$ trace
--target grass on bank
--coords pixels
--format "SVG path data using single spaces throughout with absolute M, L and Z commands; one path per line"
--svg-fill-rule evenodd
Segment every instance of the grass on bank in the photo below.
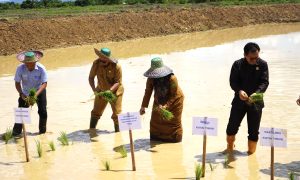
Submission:
M 4 19 L 9 20 L 16 18 L 31 18 L 42 17 L 65 16 L 72 16 L 92 14 L 107 13 L 115 13 L 127 11 L 147 11 L 157 7 L 162 8 L 180 8 L 199 7 L 222 6 L 252 5 L 275 4 L 300 3 L 300 0 L 242 0 L 244 1 L 236 0 L 224 0 L 215 2 L 195 3 L 191 3 L 187 0 L 163 0 L 164 4 L 142 4 L 138 2 L 142 0 L 133 0 L 137 2 L 137 4 L 129 5 L 130 4 L 107 5 L 103 5 L 83 6 L 85 7 L 77 6 L 71 6 L 55 8 L 46 8 L 24 9 L 14 9 L 0 10 L 0 19 Z

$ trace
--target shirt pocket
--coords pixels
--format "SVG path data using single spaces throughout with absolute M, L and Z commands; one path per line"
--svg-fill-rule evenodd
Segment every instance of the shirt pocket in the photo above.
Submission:
M 106 70 L 106 79 L 109 84 L 112 85 L 115 83 L 114 71 L 110 69 L 108 70 Z
M 21 76 L 23 81 L 28 81 L 28 75 L 26 74 L 22 74 Z
M 34 75 L 34 77 L 33 77 L 35 81 L 39 81 L 41 78 L 41 76 L 39 75 Z

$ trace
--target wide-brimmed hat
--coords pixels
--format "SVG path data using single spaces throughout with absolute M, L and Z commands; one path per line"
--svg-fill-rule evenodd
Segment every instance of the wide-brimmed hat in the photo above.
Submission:
M 22 51 L 24 52 L 20 52 L 16 57 L 19 61 L 24 63 L 29 62 L 36 62 L 40 60 L 43 56 L 43 53 L 39 51 Z
M 101 58 L 102 56 L 102 58 L 106 58 L 110 60 L 111 62 L 115 63 L 119 62 L 114 58 L 113 58 L 111 54 L 111 50 L 108 48 L 102 48 L 99 50 L 95 48 L 94 49 L 94 50 L 96 54 L 97 55 Z
M 156 57 L 151 60 L 151 65 L 150 69 L 149 69 L 144 73 L 144 77 L 145 76 L 149 78 L 159 78 L 164 77 L 174 72 L 173 71 L 173 70 L 168 67 L 164 65 L 162 59 L 160 57 Z

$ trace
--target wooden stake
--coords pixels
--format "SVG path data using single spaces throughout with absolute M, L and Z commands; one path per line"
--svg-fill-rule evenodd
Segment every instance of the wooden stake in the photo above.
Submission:
M 204 130 L 205 132 L 203 138 L 203 149 L 202 164 L 202 177 L 205 177 L 205 169 L 206 155 L 206 142 L 207 140 L 206 129 Z M 204 119 L 205 123 L 207 119 L 207 118 L 206 116 Z
M 29 162 L 29 156 L 27 143 L 27 139 L 25 125 L 26 124 L 22 123 L 23 132 L 24 140 L 25 149 L 26 157 L 26 162 Z
M 205 177 L 205 169 L 206 155 L 206 143 L 207 137 L 205 134 L 203 137 L 203 149 L 202 164 L 202 177 Z
M 134 148 L 132 136 L 132 130 L 129 130 L 130 142 L 131 151 L 132 163 L 132 170 L 135 171 L 136 171 L 135 161 L 134 152 Z
M 274 180 L 274 146 L 271 146 L 271 180 Z

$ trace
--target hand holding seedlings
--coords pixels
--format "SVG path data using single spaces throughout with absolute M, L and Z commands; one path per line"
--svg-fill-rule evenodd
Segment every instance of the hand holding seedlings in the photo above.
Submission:
M 27 105 L 32 107 L 37 101 L 37 97 L 36 90 L 35 88 L 31 88 L 29 91 L 29 96 L 28 96 L 23 100 L 25 100 Z
M 117 98 L 115 94 L 113 94 L 113 92 L 109 90 L 105 91 L 104 91 L 97 93 L 95 93 L 95 96 L 101 96 L 105 100 L 110 103 L 114 102 L 114 100 L 115 102 Z
M 254 93 L 248 98 L 248 102 L 252 104 L 258 103 L 262 103 L 263 101 L 263 93 Z
M 248 100 L 248 96 L 246 92 L 242 90 L 241 91 L 240 89 L 239 94 L 240 99 L 244 101 Z
M 168 121 L 174 118 L 174 117 L 173 113 L 167 110 L 166 107 L 166 106 L 159 105 L 159 107 L 157 108 L 159 112 L 160 112 L 163 117 L 163 119 L 167 120 Z

